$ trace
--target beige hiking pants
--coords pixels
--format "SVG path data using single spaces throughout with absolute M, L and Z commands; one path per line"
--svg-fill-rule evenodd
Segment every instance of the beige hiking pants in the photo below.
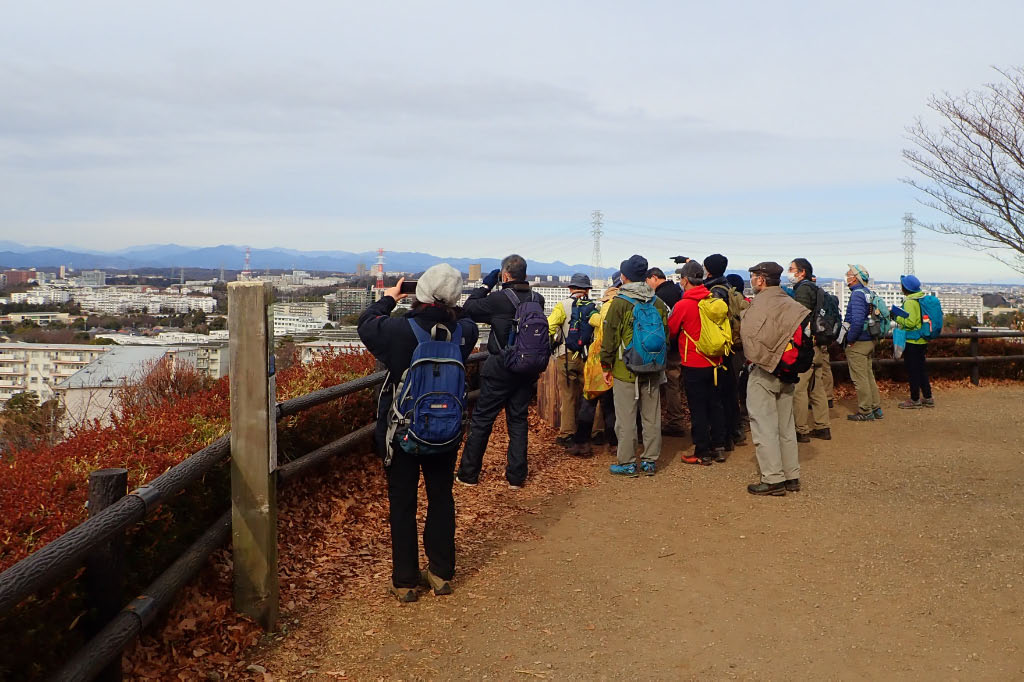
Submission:
M 814 358 L 812 368 L 801 374 L 795 390 L 793 410 L 797 433 L 808 434 L 813 430 L 825 429 L 830 427 L 827 395 L 824 377 L 825 371 L 824 367 L 828 362 L 828 353 L 819 347 L 815 347 Z
M 762 482 L 772 484 L 800 478 L 800 468 L 793 412 L 793 397 L 796 385 L 784 383 L 773 375 L 756 366 L 750 372 L 747 389 L 747 407 L 750 418 L 752 435 Z

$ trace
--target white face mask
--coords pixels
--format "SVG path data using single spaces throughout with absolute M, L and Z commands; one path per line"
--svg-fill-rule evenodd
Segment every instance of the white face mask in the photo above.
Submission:
M 791 272 L 788 275 L 789 282 L 792 284 L 795 284 L 801 281 L 801 278 L 796 274 Z

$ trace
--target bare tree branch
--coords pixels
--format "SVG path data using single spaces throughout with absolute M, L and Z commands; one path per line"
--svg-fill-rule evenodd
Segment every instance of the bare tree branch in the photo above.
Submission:
M 997 250 L 992 256 L 1024 275 L 1024 67 L 996 70 L 1004 80 L 988 84 L 979 90 L 957 97 L 948 93 L 930 98 L 928 106 L 945 121 L 939 130 L 929 129 L 920 118 L 907 129 L 907 137 L 914 147 L 903 150 L 904 160 L 925 179 L 907 178 L 903 181 L 921 191 L 928 198 L 921 202 L 947 216 L 949 220 L 922 226 L 937 232 L 958 236 L 970 247 L 982 250 Z M 1007 251 L 1013 252 L 1009 257 L 1001 255 Z

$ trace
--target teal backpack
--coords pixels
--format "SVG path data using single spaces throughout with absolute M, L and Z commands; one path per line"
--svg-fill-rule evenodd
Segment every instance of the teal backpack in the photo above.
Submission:
M 932 295 L 927 295 L 917 300 L 921 310 L 922 325 L 920 329 L 908 333 L 908 338 L 915 339 L 933 340 L 938 339 L 941 335 L 943 327 L 943 313 L 940 302 L 936 296 Z
M 619 297 L 633 305 L 632 339 L 629 344 L 620 349 L 620 354 L 628 370 L 637 375 L 649 375 L 661 372 L 666 368 L 668 342 L 663 319 L 655 305 L 653 299 L 642 302 L 620 293 Z
M 868 290 L 864 290 L 864 294 L 869 304 L 869 309 L 867 319 L 865 325 L 866 330 L 873 339 L 878 340 L 887 337 L 890 333 L 893 327 L 890 310 L 889 306 L 882 297 Z

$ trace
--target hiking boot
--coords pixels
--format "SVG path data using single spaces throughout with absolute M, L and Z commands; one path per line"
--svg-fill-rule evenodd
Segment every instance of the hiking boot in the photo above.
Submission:
M 418 600 L 418 595 L 415 588 L 400 587 L 396 587 L 392 581 L 389 586 L 389 593 L 396 597 L 399 602 L 406 603 L 414 602 Z
M 634 477 L 638 477 L 637 467 L 635 461 L 627 464 L 614 464 L 610 466 L 610 473 L 617 476 Z
M 933 398 L 923 398 L 922 403 L 925 408 L 935 408 L 935 402 Z
M 829 399 L 828 402 L 828 406 L 830 409 L 834 408 L 834 399 Z
M 674 437 L 685 437 L 687 434 L 686 430 L 681 428 L 675 427 L 668 428 L 663 428 L 661 432 L 663 436 Z
M 732 439 L 727 439 L 722 449 L 723 449 L 727 452 L 732 452 L 736 450 L 736 446 Z
M 797 479 L 792 479 L 784 481 L 785 490 L 788 492 L 800 492 L 800 481 L 797 477 Z
M 826 428 L 812 430 L 810 434 L 811 437 L 823 440 L 832 440 L 830 428 L 826 427 Z
M 903 409 L 920 409 L 924 407 L 922 400 L 907 400 L 903 401 L 898 404 L 898 408 Z
M 875 408 L 873 412 L 873 415 L 876 420 L 882 420 L 884 417 L 882 409 L 879 407 L 880 408 Z
M 511 490 L 515 491 L 522 490 L 524 486 L 524 484 L 522 483 L 515 483 L 509 482 L 507 487 Z
M 847 419 L 851 421 L 862 422 L 875 420 L 875 416 L 874 413 L 857 413 L 855 414 L 851 414 L 847 416 Z
M 656 472 L 656 466 L 655 462 L 647 461 L 642 461 L 640 467 L 641 472 L 648 476 L 654 476 Z
M 745 432 L 739 432 L 733 436 L 733 442 L 736 447 L 739 447 L 747 445 L 747 440 Z
M 460 475 L 456 475 L 455 481 L 463 485 L 469 487 L 474 487 L 478 485 L 478 481 L 468 481 L 463 479 Z
M 728 457 L 728 453 L 735 448 L 716 448 L 715 451 L 714 461 L 721 463 L 725 463 Z
M 449 581 L 443 579 L 435 575 L 428 569 L 421 571 L 421 584 L 426 587 L 431 588 L 436 596 L 450 595 L 453 591 Z
M 706 458 L 696 454 L 689 455 L 683 454 L 681 457 L 681 461 L 688 464 L 709 465 L 712 463 L 711 458 Z
M 592 448 L 590 443 L 574 443 L 569 450 L 569 454 L 578 457 L 591 457 L 593 454 Z
M 606 441 L 604 432 L 597 432 L 597 433 L 593 435 L 592 440 L 592 444 L 596 446 L 601 446 L 606 444 Z
M 558 436 L 555 440 L 556 444 L 565 447 L 569 447 L 573 440 L 573 435 L 567 435 L 565 436 Z
M 799 433 L 799 431 L 796 435 L 796 439 L 798 443 L 809 443 L 811 439 L 810 433 Z
M 785 496 L 787 488 L 785 482 L 781 482 L 774 484 L 770 484 L 762 482 L 755 484 L 751 484 L 747 487 L 749 494 L 767 496 Z

